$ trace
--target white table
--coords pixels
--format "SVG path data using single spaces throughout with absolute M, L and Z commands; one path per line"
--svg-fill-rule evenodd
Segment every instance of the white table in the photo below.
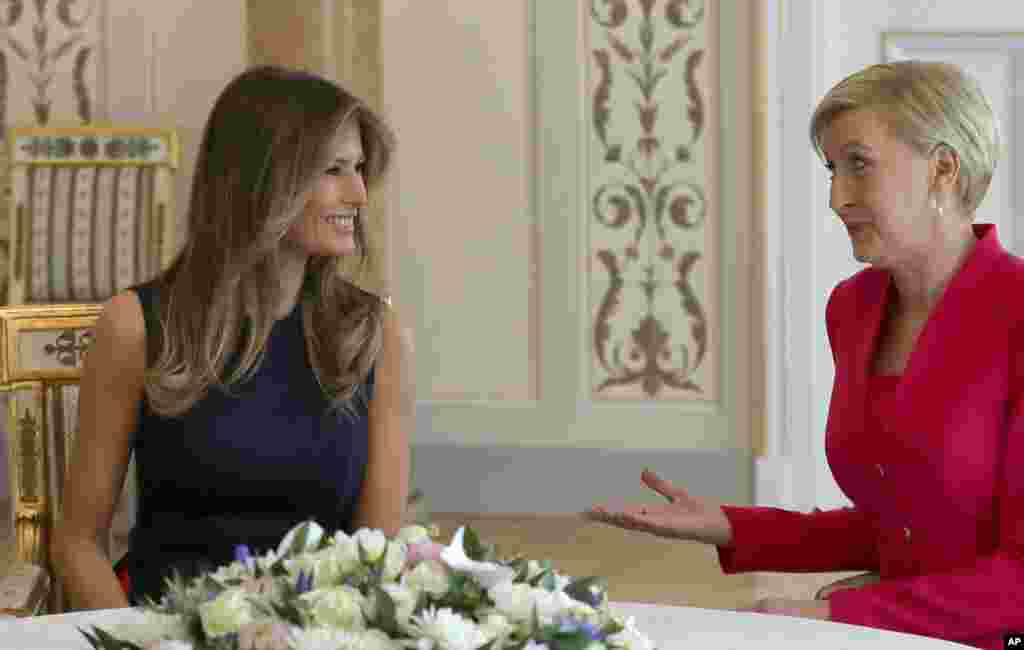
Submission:
M 775 647 L 841 650 L 847 648 L 889 648 L 931 650 L 962 648 L 967 646 L 934 639 L 836 623 L 751 613 L 634 603 L 615 603 L 612 608 L 624 617 L 633 616 L 639 628 L 658 643 L 660 650 L 745 650 L 752 647 Z M 90 645 L 76 628 L 94 625 L 113 625 L 134 620 L 140 614 L 134 609 L 119 609 L 76 613 L 28 619 L 0 620 L 0 648 L 24 650 L 90 650 Z

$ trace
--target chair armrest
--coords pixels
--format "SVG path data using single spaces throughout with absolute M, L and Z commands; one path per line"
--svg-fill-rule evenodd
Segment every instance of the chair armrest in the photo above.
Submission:
M 880 578 L 879 574 L 875 573 L 864 573 L 835 581 L 819 589 L 815 595 L 815 600 L 827 600 L 833 592 L 840 590 L 852 588 L 856 588 L 879 582 Z
M 0 576 L 0 615 L 12 615 L 17 617 L 36 616 L 44 611 L 51 589 L 51 579 L 49 573 L 43 568 L 33 564 L 19 563 L 15 562 L 8 565 Z

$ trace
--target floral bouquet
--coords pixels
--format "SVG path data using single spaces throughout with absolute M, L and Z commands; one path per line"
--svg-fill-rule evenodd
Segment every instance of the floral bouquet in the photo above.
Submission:
M 549 563 L 517 558 L 498 560 L 495 547 L 483 544 L 471 528 L 459 528 L 448 547 L 435 543 L 423 526 L 407 526 L 392 540 L 377 530 L 361 529 L 351 536 L 339 531 L 329 537 L 320 526 L 310 520 L 289 531 L 277 549 L 256 557 L 244 546 L 236 547 L 234 563 L 186 582 L 179 575 L 169 580 L 161 602 L 146 602 L 143 621 L 108 631 L 97 627 L 81 631 L 96 650 L 651 650 L 655 645 L 635 627 L 632 619 L 623 622 L 610 611 L 605 580 L 594 577 L 572 579 L 556 572 Z

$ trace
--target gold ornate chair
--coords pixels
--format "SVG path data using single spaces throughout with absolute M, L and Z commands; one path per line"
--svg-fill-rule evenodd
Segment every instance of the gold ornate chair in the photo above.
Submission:
M 11 191 L 9 227 L 9 303 L 100 302 L 126 288 L 151 278 L 169 261 L 174 252 L 174 237 L 177 227 L 172 201 L 174 194 L 174 175 L 179 159 L 179 146 L 174 130 L 92 126 L 65 127 L 17 127 L 7 130 Z
M 123 289 L 151 278 L 172 259 L 177 224 L 173 204 L 175 171 L 179 161 L 179 146 L 174 130 L 82 125 L 63 127 L 15 127 L 7 130 L 7 161 L 10 166 L 7 295 L 9 304 L 37 304 L 42 311 L 10 312 L 17 321 L 44 323 L 40 330 L 82 309 L 96 309 L 79 303 L 100 303 Z M 6 373 L 2 381 L 8 392 L 12 416 L 7 427 L 13 472 L 23 486 L 11 488 L 14 493 L 34 484 L 36 492 L 14 497 L 19 564 L 0 574 L 0 610 L 12 602 L 24 611 L 46 581 L 45 568 L 47 559 L 45 529 L 58 513 L 61 469 L 53 458 L 66 459 L 63 432 L 74 431 L 78 365 L 67 367 L 31 366 L 44 374 L 27 378 Z M 134 520 L 135 502 L 133 461 L 116 514 L 111 534 L 123 547 Z M 33 425 L 38 428 L 37 443 L 50 445 L 38 459 L 47 459 L 47 475 L 24 463 L 14 463 L 15 451 Z M 54 350 L 81 345 L 62 329 L 63 339 L 50 343 Z M 60 609 L 62 600 L 58 589 L 51 594 L 51 611 Z M 32 499 L 44 499 L 36 515 Z M 30 366 L 13 366 L 5 359 L 5 368 Z
M 0 578 L 0 613 L 24 615 L 63 611 L 63 596 L 49 569 L 50 531 L 60 512 L 64 475 L 69 463 L 77 426 L 77 400 L 82 361 L 92 340 L 91 330 L 102 308 L 99 303 L 24 305 L 0 307 L 0 389 L 8 393 L 8 462 L 12 505 L 13 563 Z

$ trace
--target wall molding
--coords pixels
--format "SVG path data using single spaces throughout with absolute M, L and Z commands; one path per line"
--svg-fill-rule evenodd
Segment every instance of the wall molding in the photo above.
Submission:
M 430 512 L 455 512 L 494 515 L 524 513 L 543 515 L 564 515 L 578 513 L 594 503 L 616 501 L 664 503 L 663 499 L 641 485 L 640 472 L 648 466 L 667 479 L 685 487 L 693 494 L 731 503 L 750 504 L 750 486 L 745 482 L 752 459 L 747 451 L 702 451 L 671 449 L 638 450 L 554 447 L 466 446 L 451 444 L 414 444 L 411 487 L 424 490 Z

